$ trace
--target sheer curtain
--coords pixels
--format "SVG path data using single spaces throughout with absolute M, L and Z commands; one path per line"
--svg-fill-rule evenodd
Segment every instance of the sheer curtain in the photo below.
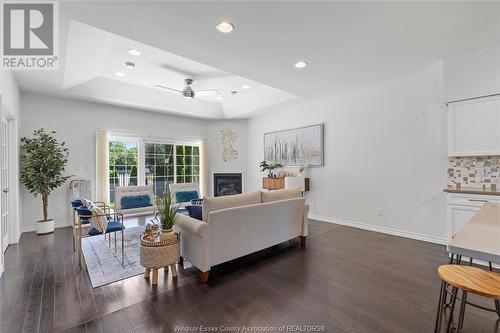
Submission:
M 109 140 L 107 132 L 98 130 L 96 133 L 96 201 L 102 201 L 108 203 L 110 202 L 109 193 Z
M 208 158 L 208 141 L 206 140 L 202 140 L 200 144 L 200 177 L 199 181 L 200 191 L 201 196 L 209 196 L 209 187 Z

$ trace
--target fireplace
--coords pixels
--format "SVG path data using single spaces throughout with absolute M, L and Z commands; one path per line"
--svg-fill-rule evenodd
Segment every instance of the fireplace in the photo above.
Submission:
M 214 173 L 214 196 L 222 196 L 238 194 L 242 194 L 242 173 Z

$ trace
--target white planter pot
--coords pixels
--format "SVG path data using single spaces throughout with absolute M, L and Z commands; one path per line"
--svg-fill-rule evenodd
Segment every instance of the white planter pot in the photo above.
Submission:
M 36 226 L 36 230 L 37 234 L 45 234 L 52 233 L 54 230 L 54 221 L 55 220 L 51 219 L 47 221 L 37 221 Z

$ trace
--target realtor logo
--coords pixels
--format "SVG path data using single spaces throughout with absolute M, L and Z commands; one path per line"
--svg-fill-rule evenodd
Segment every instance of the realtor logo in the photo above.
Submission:
M 58 69 L 58 18 L 57 3 L 53 2 L 47 3 L 43 2 L 33 3 L 4 3 L 2 5 L 2 57 L 2 68 L 5 69 L 21 70 Z

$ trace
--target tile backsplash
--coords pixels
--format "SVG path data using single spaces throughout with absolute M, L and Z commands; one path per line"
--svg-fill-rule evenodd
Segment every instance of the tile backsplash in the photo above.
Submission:
M 499 178 L 500 168 L 500 156 L 482 156 L 478 157 L 448 157 L 448 185 L 455 186 L 458 184 L 469 187 L 483 187 L 483 185 L 490 186 L 493 184 L 498 185 L 500 182 Z

